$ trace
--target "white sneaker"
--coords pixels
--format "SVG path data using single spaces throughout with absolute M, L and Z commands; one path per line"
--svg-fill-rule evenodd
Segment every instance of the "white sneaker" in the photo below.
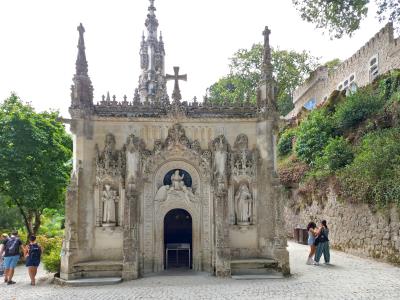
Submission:
M 311 265 L 313 262 L 311 258 L 308 258 L 307 262 L 306 263 L 307 265 Z
M 319 266 L 319 262 L 314 261 L 313 264 L 313 265 L 318 266 Z

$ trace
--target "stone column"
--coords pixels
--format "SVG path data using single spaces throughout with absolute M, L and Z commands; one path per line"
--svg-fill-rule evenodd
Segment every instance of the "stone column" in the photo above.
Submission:
M 78 248 L 77 231 L 77 220 L 78 198 L 78 179 L 75 173 L 71 177 L 71 181 L 67 189 L 67 192 L 65 204 L 65 217 L 66 221 L 65 228 L 65 234 L 62 247 L 61 260 L 61 268 L 60 275 L 61 279 L 68 280 L 74 279 L 74 274 L 73 265 L 75 262 L 77 255 Z
M 124 202 L 124 209 L 123 232 L 123 263 L 122 276 L 123 280 L 131 280 L 139 278 L 139 250 L 138 227 L 138 205 L 139 193 L 135 191 L 128 194 Z
M 215 253 L 216 251 L 215 260 L 215 275 L 218 277 L 231 277 L 230 261 L 229 232 L 228 202 L 226 189 L 220 191 L 216 191 L 214 195 L 215 211 Z

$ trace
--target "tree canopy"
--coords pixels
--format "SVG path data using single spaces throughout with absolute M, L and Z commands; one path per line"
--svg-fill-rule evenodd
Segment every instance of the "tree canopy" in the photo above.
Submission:
M 61 208 L 63 203 L 65 191 L 71 168 L 72 142 L 71 137 L 67 134 L 63 125 L 58 119 L 58 112 L 48 112 L 36 113 L 30 105 L 24 103 L 13 93 L 10 98 L 6 99 L 0 106 L 0 192 L 7 201 L 9 206 L 17 207 L 23 219 L 28 234 L 36 234 L 40 226 L 40 216 L 45 208 Z
M 230 60 L 230 73 L 219 80 L 207 89 L 208 96 L 208 100 L 214 103 L 244 101 L 256 102 L 256 90 L 261 78 L 261 70 L 263 55 L 263 46 L 260 44 L 255 44 L 249 49 L 241 49 L 236 52 Z M 281 114 L 285 115 L 293 108 L 292 97 L 293 92 L 298 86 L 302 84 L 310 72 L 315 69 L 318 64 L 318 59 L 312 56 L 306 51 L 299 52 L 277 49 L 273 49 L 272 54 L 272 63 L 274 67 L 274 73 L 278 86 L 278 109 Z
M 332 0 L 328 1 L 314 0 L 292 0 L 297 10 L 300 12 L 302 19 L 315 24 L 317 28 L 327 30 L 332 38 L 340 38 L 345 35 L 351 36 L 360 26 L 360 22 L 367 16 L 369 8 L 370 0 Z M 380 21 L 388 20 L 397 23 L 400 21 L 400 2 L 397 0 L 374 0 L 378 8 L 376 14 Z

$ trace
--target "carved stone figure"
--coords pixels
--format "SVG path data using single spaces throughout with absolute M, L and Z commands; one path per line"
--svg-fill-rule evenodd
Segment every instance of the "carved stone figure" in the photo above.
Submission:
M 133 135 L 130 135 L 127 140 L 126 149 L 126 170 L 127 180 L 130 181 L 134 180 L 138 177 L 140 169 L 140 154 L 139 139 Z
M 118 203 L 118 198 L 115 190 L 112 189 L 111 186 L 106 184 L 104 188 L 102 196 L 103 208 L 103 224 L 115 225 L 117 221 L 116 216 L 116 203 Z
M 193 193 L 192 188 L 186 186 L 183 180 L 184 176 L 185 175 L 179 175 L 179 170 L 177 170 L 173 173 L 171 177 L 171 185 L 164 185 L 160 187 L 156 194 L 155 199 L 157 201 L 164 201 L 168 200 L 169 197 L 181 197 L 186 200 L 189 201 L 194 201 L 195 197 Z
M 171 177 L 172 184 L 170 188 L 178 191 L 182 190 L 185 186 L 184 181 L 183 183 L 184 173 L 181 177 L 179 174 L 179 170 L 176 170 L 172 176 Z
M 242 183 L 239 187 L 239 188 L 235 196 L 235 203 L 237 223 L 239 225 L 246 225 L 250 224 L 250 220 L 252 215 L 252 207 L 253 205 L 252 200 L 252 196 L 247 185 L 248 184 Z
M 225 178 L 227 174 L 226 170 L 227 164 L 228 155 L 227 148 L 227 144 L 225 140 L 224 136 L 221 135 L 215 139 L 213 143 L 214 147 L 214 174 L 216 178 Z

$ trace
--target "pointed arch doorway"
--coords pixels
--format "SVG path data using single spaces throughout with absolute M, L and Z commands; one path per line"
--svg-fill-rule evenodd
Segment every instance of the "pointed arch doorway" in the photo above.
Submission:
M 192 268 L 192 216 L 185 209 L 172 209 L 164 217 L 164 269 L 185 268 L 189 269 Z

